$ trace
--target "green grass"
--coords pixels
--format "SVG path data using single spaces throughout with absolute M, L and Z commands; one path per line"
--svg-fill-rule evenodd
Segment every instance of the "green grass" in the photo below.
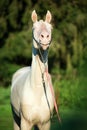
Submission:
M 9 88 L 7 89 L 1 87 L 0 90 L 0 130 L 6 130 L 4 129 L 11 130 L 12 130 L 12 118 L 10 104 L 10 89 Z
M 70 108 L 82 110 L 85 110 L 86 112 L 87 108 L 87 102 L 86 104 L 87 100 L 87 86 L 86 88 L 87 83 L 86 78 L 82 79 L 84 78 L 78 78 L 80 79 L 76 78 L 78 79 L 66 80 L 66 79 L 61 81 L 61 82 L 56 83 L 56 80 L 55 82 L 55 86 L 59 86 L 56 88 L 56 91 L 59 91 L 60 95 L 59 98 L 60 102 L 60 106 L 66 108 L 64 107 Z
M 52 120 L 51 130 L 86 130 L 87 128 L 86 124 L 87 124 L 87 91 L 87 82 L 86 77 L 87 76 L 83 76 L 85 75 L 70 79 L 55 80 L 53 81 L 54 83 L 54 87 L 57 94 L 57 90 L 60 93 L 59 98 L 60 108 L 59 110 L 62 121 L 62 125 L 60 125 L 56 116 L 54 116 L 54 118 Z M 0 130 L 13 130 L 13 126 L 12 115 L 10 105 L 10 87 L 5 89 L 6 88 L 0 87 Z

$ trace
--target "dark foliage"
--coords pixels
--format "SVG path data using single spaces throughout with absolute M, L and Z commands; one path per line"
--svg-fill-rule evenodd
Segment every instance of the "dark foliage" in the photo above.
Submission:
M 52 12 L 53 18 L 52 22 L 53 26 L 53 39 L 52 44 L 49 55 L 49 61 L 50 71 L 52 70 L 53 66 L 58 66 L 59 69 L 63 69 L 68 75 L 72 74 L 74 69 L 77 69 L 78 67 L 83 65 L 85 60 L 87 60 L 87 4 L 86 0 L 80 1 L 82 0 L 58 0 L 60 1 L 54 0 L 45 0 L 47 1 L 41 0 L 5 0 L 0 0 L 0 84 L 7 86 L 10 82 L 12 74 L 20 66 L 26 65 L 30 65 L 31 59 L 32 33 L 32 29 L 31 12 L 35 9 L 39 15 L 39 18 L 44 18 L 44 17 L 48 9 Z M 51 60 L 55 60 L 54 61 L 51 68 Z

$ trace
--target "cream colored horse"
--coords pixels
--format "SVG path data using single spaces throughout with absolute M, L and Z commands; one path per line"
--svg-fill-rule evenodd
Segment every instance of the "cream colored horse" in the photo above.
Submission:
M 14 130 L 31 130 L 34 125 L 35 127 L 35 129 L 44 130 L 49 130 L 50 128 L 50 113 L 52 113 L 54 106 L 53 98 L 51 92 L 49 83 L 50 81 L 51 84 L 51 77 L 48 83 L 48 81 L 46 74 L 45 69 L 48 69 L 48 49 L 50 45 L 51 39 L 51 30 L 52 28 L 50 23 L 52 17 L 50 12 L 48 10 L 47 12 L 45 21 L 42 20 L 38 21 L 37 19 L 37 15 L 35 11 L 33 11 L 31 16 L 33 23 L 33 40 L 32 59 L 32 63 L 31 67 L 25 67 L 21 69 L 20 69 L 13 75 L 11 91 L 11 104 L 13 113 L 14 121 Z M 45 88 L 44 90 L 44 86 L 43 79 L 45 83 Z M 43 77 L 42 79 L 42 75 L 43 73 Z

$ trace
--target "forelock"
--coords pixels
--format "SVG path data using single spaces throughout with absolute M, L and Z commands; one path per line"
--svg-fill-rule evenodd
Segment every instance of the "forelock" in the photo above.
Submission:
M 45 30 L 50 31 L 52 28 L 51 24 L 48 23 L 42 20 L 38 20 L 40 21 L 35 22 L 33 26 L 33 28 L 36 28 L 40 30 Z

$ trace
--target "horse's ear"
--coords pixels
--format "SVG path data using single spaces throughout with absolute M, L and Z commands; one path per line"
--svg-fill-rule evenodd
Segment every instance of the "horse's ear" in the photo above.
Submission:
M 37 20 L 37 15 L 35 9 L 32 13 L 31 17 L 33 22 L 36 22 Z
M 51 11 L 47 11 L 46 17 L 45 21 L 49 23 L 51 22 L 52 16 L 50 12 Z

